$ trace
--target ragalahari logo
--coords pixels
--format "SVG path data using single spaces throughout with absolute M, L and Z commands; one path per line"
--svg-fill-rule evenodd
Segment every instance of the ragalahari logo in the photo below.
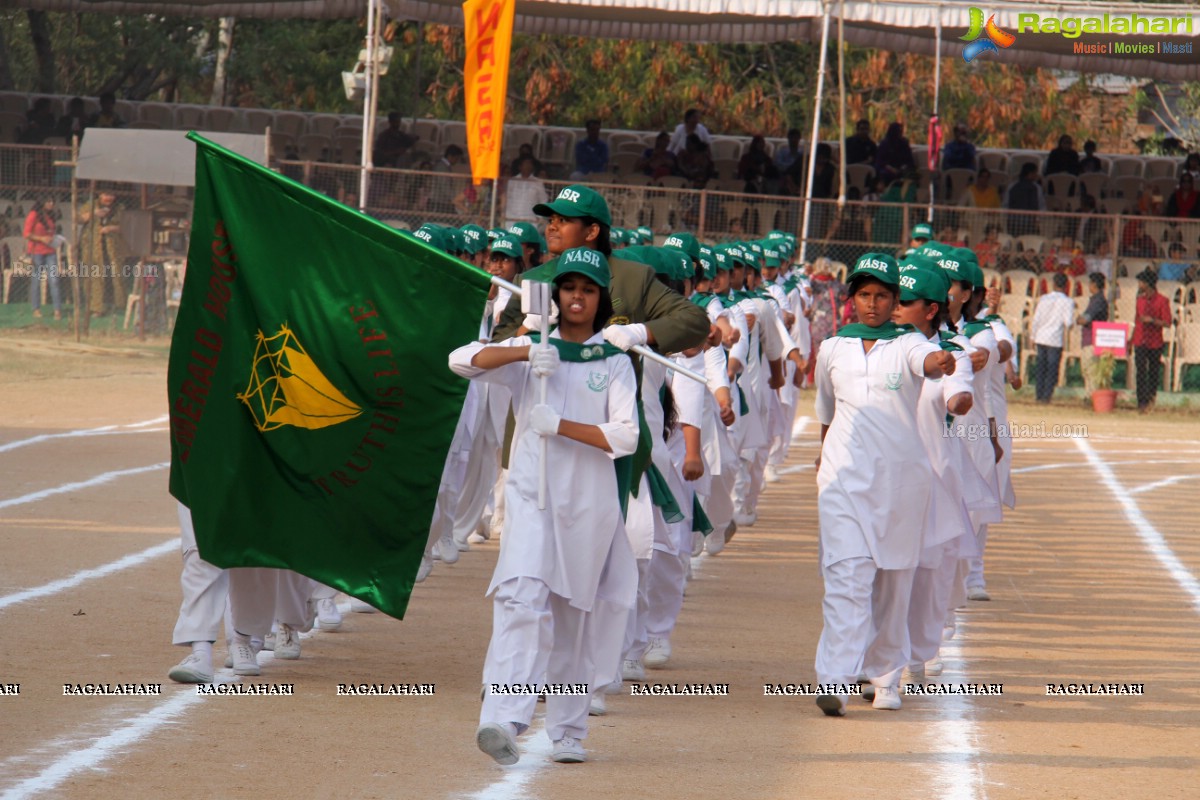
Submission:
M 969 10 L 970 18 L 970 26 L 966 35 L 962 36 L 960 40 L 967 42 L 963 50 L 963 57 L 965 62 L 969 63 L 981 54 L 988 51 L 997 52 L 1002 48 L 1009 48 L 1015 41 L 1015 36 L 1002 30 L 996 25 L 994 13 L 988 17 L 985 25 L 983 10 L 972 6 Z

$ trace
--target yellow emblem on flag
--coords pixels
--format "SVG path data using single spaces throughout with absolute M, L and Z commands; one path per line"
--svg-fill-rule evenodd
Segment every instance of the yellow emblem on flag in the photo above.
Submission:
M 274 336 L 268 337 L 260 330 L 257 335 L 257 342 L 249 384 L 245 392 L 236 396 L 251 410 L 257 429 L 264 432 L 288 425 L 311 429 L 322 428 L 348 421 L 360 415 L 363 410 L 346 397 L 323 375 L 289 327 L 285 323 Z

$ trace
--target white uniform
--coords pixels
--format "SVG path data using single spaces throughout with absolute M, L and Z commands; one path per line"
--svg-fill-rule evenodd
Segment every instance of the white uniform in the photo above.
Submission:
M 173 634 L 173 645 L 189 645 L 195 642 L 214 642 L 218 640 L 227 607 L 228 589 L 228 571 L 212 565 L 202 559 L 198 551 L 190 510 L 177 500 L 177 507 L 181 531 L 181 548 L 183 565 L 180 580 L 183 598 Z
M 516 423 L 506 491 L 506 517 L 498 562 L 487 592 L 494 593 L 493 635 L 483 669 L 483 684 L 596 683 L 614 676 L 597 676 L 597 644 L 589 627 L 591 609 L 602 599 L 631 608 L 635 599 L 637 570 L 624 530 L 612 459 L 634 453 L 638 439 L 634 371 L 624 355 L 578 363 L 564 361 L 547 380 L 547 403 L 566 420 L 599 426 L 612 450 L 611 454 L 557 435 L 547 439 L 547 509 L 537 509 L 540 438 L 529 426 L 529 412 L 539 399 L 539 379 L 533 376 L 526 361 L 487 371 L 471 365 L 471 360 L 484 345 L 475 343 L 454 350 L 449 359 L 451 369 L 461 376 L 505 385 L 512 391 Z M 588 697 L 550 695 L 547 700 L 547 732 L 551 739 L 586 738 Z M 522 729 L 532 720 L 536 696 L 485 693 L 480 722 L 512 722 Z M 516 337 L 493 347 L 519 347 L 531 344 L 529 337 Z M 603 335 L 595 334 L 586 344 L 604 344 Z
M 916 428 L 916 409 L 924 378 L 924 358 L 940 349 L 916 332 L 878 341 L 864 354 L 862 339 L 836 336 L 826 340 L 818 356 L 816 371 L 816 413 L 821 424 L 829 426 L 822 448 L 821 465 L 817 476 L 821 566 L 825 584 L 824 623 L 814 666 L 820 683 L 850 684 L 862 670 L 878 686 L 895 686 L 909 655 L 907 615 L 913 572 L 918 565 L 931 489 L 931 469 Z

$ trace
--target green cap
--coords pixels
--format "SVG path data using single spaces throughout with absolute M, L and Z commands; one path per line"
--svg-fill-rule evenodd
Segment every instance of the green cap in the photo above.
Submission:
M 586 186 L 575 184 L 562 189 L 554 201 L 535 205 L 532 212 L 540 216 L 548 216 L 555 214 L 569 218 L 590 217 L 611 228 L 611 217 L 608 205 L 604 198 L 594 190 Z
M 779 268 L 783 262 L 783 258 L 779 250 L 773 247 L 767 247 L 763 249 L 764 267 L 773 268 Z
M 952 248 L 951 253 L 959 258 L 960 261 L 978 265 L 978 258 L 974 251 L 966 247 Z
M 715 266 L 718 271 L 730 271 L 734 265 L 728 251 L 728 246 L 724 245 L 720 245 L 713 248 L 712 253 Z
M 494 228 L 487 231 L 487 236 L 489 240 L 494 240 L 509 233 L 510 232 L 502 228 Z
M 679 250 L 685 253 L 692 259 L 698 258 L 699 252 L 699 242 L 693 234 L 685 232 L 671 234 L 665 241 L 662 246 Z
M 514 234 L 505 234 L 493 240 L 488 253 L 495 253 L 497 252 L 515 259 L 519 259 L 523 258 L 523 250 L 520 242 Z
M 915 250 L 915 254 L 925 256 L 936 261 L 946 255 L 955 249 L 936 241 L 931 240 Z
M 706 245 L 701 245 L 699 249 L 698 259 L 704 280 L 714 280 L 717 267 L 717 261 L 714 249 Z
M 786 240 L 787 234 L 782 231 L 776 229 L 771 231 L 767 235 L 767 240 L 773 242 L 777 240 Z
M 882 253 L 868 253 L 859 258 L 854 268 L 847 277 L 846 282 L 850 284 L 856 277 L 871 277 L 883 283 L 894 286 L 898 285 L 898 264 L 892 256 Z
M 943 304 L 947 302 L 950 280 L 946 272 L 938 268 L 936 264 L 924 262 L 900 267 L 899 284 L 901 301 L 908 301 L 920 299 Z
M 744 257 L 743 260 L 747 267 L 757 272 L 761 272 L 762 260 L 762 247 L 754 243 L 741 243 L 741 250 Z
M 648 226 L 638 226 L 636 230 L 643 244 L 652 244 L 654 238 L 652 229 Z
M 922 239 L 931 240 L 933 237 L 932 227 L 927 223 L 917 223 L 912 229 L 910 239 Z
M 467 250 L 465 237 L 458 228 L 449 227 L 443 228 L 442 232 L 448 252 L 455 253 L 460 253 Z
M 669 278 L 680 281 L 694 277 L 695 271 L 692 257 L 677 248 L 663 246 L 656 249 L 660 259 Z
M 468 224 L 459 229 L 463 237 L 466 251 L 470 254 L 474 255 L 486 249 L 487 243 L 487 235 L 485 229 L 478 225 L 474 224 Z
M 621 259 L 630 261 L 652 267 L 657 271 L 658 261 L 653 252 L 654 248 L 639 244 L 624 249 L 621 253 Z
M 515 235 L 522 244 L 541 244 L 542 240 L 536 226 L 528 222 L 515 222 L 510 227 L 508 232 Z
M 427 223 L 420 226 L 417 230 L 412 233 L 414 237 L 439 250 L 447 251 L 447 242 L 440 227 L 431 223 Z
M 611 273 L 607 259 L 601 252 L 584 247 L 577 247 L 563 252 L 557 262 L 554 278 L 556 282 L 562 277 L 568 274 L 579 274 L 583 275 L 602 287 L 608 287 L 611 282 Z

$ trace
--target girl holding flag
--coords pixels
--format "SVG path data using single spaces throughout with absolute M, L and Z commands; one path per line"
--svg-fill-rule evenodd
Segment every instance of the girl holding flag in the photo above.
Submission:
M 890 320 L 897 300 L 899 279 L 897 262 L 886 254 L 864 254 L 849 277 L 850 292 L 859 323 L 844 326 L 820 348 L 816 366 L 816 414 L 821 423 L 822 450 L 818 462 L 819 543 L 825 591 L 823 606 L 824 625 L 814 662 L 819 682 L 825 689 L 816 702 L 827 716 L 843 716 L 850 687 L 864 671 L 876 688 L 875 707 L 899 708 L 899 676 L 908 659 L 907 614 L 914 570 L 918 564 L 932 476 L 916 427 L 916 409 L 924 377 L 939 378 L 954 371 L 955 359 L 909 326 L 898 326 Z
M 598 675 L 590 612 L 600 600 L 633 606 L 638 571 L 624 531 L 613 459 L 634 453 L 638 440 L 635 378 L 631 362 L 599 333 L 612 312 L 608 288 L 612 278 L 605 256 L 583 246 L 564 251 L 555 265 L 554 283 L 560 321 L 547 343 L 538 343 L 535 336 L 519 336 L 495 345 L 471 343 L 450 354 L 450 368 L 460 376 L 504 384 L 512 391 L 516 422 L 506 499 L 506 516 L 498 563 L 488 591 L 494 593 L 493 633 L 483 671 L 485 690 L 476 740 L 479 748 L 501 764 L 514 764 L 520 758 L 515 739 L 532 721 L 537 695 L 520 689 L 537 684 L 586 684 L 613 680 L 614 675 Z M 587 736 L 588 694 L 547 694 L 546 726 L 556 762 L 586 761 L 582 740 Z M 539 441 L 547 438 L 547 509 L 539 511 Z M 538 405 L 539 380 L 547 381 L 546 402 Z

